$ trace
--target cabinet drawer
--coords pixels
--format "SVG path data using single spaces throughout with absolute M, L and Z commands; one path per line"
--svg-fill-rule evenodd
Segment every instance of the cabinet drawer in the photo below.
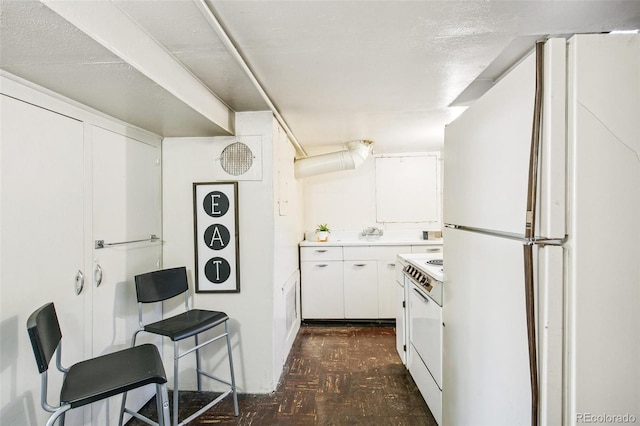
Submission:
M 380 260 L 395 259 L 398 254 L 411 252 L 411 246 L 406 246 L 393 245 L 389 246 L 375 246 L 353 247 L 344 247 L 344 260 Z
M 442 245 L 438 244 L 440 245 L 429 245 L 411 246 L 411 253 L 427 253 L 427 254 L 431 253 L 435 254 L 442 253 Z
M 329 247 L 300 247 L 300 257 L 301 261 L 341 260 L 343 259 L 343 247 L 327 246 Z

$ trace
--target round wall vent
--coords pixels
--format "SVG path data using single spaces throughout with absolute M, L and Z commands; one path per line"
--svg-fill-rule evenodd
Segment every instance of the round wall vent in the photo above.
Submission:
M 239 142 L 235 142 L 225 147 L 221 153 L 221 166 L 226 173 L 235 176 L 241 175 L 247 172 L 253 164 L 254 157 L 253 153 L 249 147 L 243 143 Z

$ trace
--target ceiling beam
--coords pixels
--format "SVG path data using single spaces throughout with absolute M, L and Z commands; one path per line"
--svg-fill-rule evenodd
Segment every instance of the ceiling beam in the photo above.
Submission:
M 114 3 L 110 1 L 88 1 L 40 0 L 41 2 L 123 60 L 196 111 L 230 134 L 234 133 L 235 113 L 164 48 Z

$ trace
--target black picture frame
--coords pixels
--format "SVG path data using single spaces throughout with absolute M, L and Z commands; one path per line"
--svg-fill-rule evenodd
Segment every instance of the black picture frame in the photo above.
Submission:
M 240 293 L 239 248 L 238 203 L 238 182 L 194 182 L 193 188 L 194 234 L 195 266 L 195 283 L 196 293 L 218 292 L 223 293 Z

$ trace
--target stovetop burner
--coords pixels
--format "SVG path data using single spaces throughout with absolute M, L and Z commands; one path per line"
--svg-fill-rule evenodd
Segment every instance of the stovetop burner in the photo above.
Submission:
M 424 262 L 428 265 L 441 266 L 443 265 L 443 259 L 431 259 Z

